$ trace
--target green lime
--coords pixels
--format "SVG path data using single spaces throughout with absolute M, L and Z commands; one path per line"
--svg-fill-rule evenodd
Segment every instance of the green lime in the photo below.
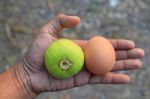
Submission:
M 57 78 L 64 79 L 70 78 L 71 77 L 78 73 L 82 68 L 84 63 L 84 54 L 82 50 L 79 45 L 78 45 L 74 42 L 72 40 L 64 39 L 60 39 L 56 41 L 50 45 L 46 51 L 45 56 L 45 64 L 48 71 L 51 75 Z

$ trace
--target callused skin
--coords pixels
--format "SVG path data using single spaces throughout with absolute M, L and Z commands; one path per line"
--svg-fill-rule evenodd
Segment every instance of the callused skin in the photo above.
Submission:
M 32 99 L 37 95 L 42 92 L 44 92 L 51 91 L 49 92 L 63 90 L 71 88 L 88 84 L 124 84 L 129 83 L 130 79 L 127 75 L 123 74 L 119 74 L 113 73 L 113 71 L 138 69 L 142 67 L 142 63 L 139 59 L 143 57 L 144 56 L 144 52 L 142 49 L 136 48 L 134 42 L 127 40 L 117 39 L 109 40 L 112 44 L 115 49 L 117 59 L 114 67 L 111 72 L 106 75 L 102 76 L 97 76 L 93 75 L 86 70 L 86 68 L 82 68 L 84 69 L 77 75 L 69 79 L 65 80 L 56 79 L 50 75 L 49 74 L 45 68 L 44 61 L 44 53 L 48 46 L 57 39 L 58 39 L 58 33 L 64 28 L 69 28 L 73 27 L 79 23 L 80 22 L 80 18 L 76 16 L 67 16 L 63 14 L 60 14 L 54 18 L 44 26 L 40 29 L 40 32 L 34 40 L 31 45 L 28 51 L 19 63 L 0 75 L 0 98 L 3 99 L 15 99 Z M 79 44 L 84 50 L 85 44 L 86 46 L 87 41 L 83 40 L 75 40 L 77 44 Z

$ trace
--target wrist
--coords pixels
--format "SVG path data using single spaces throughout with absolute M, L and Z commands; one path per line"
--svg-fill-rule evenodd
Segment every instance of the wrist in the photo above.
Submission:
M 13 73 L 15 81 L 13 82 L 15 82 L 14 85 L 15 86 L 17 91 L 18 91 L 19 97 L 19 99 L 31 99 L 37 95 L 32 89 L 31 83 L 30 80 L 30 76 L 25 69 L 25 68 L 22 64 L 18 64 L 14 67 L 13 68 Z

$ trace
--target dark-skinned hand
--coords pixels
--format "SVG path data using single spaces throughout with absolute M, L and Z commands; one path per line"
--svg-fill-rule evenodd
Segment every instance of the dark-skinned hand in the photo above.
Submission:
M 144 52 L 143 50 L 139 48 L 135 48 L 135 45 L 133 41 L 121 39 L 111 39 L 109 40 L 110 42 L 113 46 L 115 50 L 116 54 L 116 62 L 114 67 L 111 72 L 110 72 L 103 76 L 96 76 L 87 71 L 85 67 L 76 75 L 66 80 L 63 80 L 57 79 L 50 75 L 45 68 L 44 61 L 44 54 L 48 46 L 54 42 L 55 40 L 59 39 L 59 32 L 64 28 L 71 28 L 75 26 L 79 23 L 80 23 L 80 18 L 76 16 L 68 16 L 63 14 L 59 14 L 59 15 L 55 17 L 49 22 L 39 30 L 39 33 L 33 41 L 30 47 L 20 63 L 16 68 L 15 70 L 18 80 L 22 82 L 25 82 L 25 87 L 27 90 L 31 90 L 35 93 L 45 92 L 50 91 L 48 92 L 63 90 L 88 84 L 124 84 L 129 83 L 130 79 L 129 75 L 123 74 L 118 74 L 114 72 L 117 71 L 121 71 L 138 69 L 142 67 L 142 63 L 140 59 L 144 56 Z M 81 46 L 83 49 L 87 42 L 86 40 L 74 40 L 77 44 Z

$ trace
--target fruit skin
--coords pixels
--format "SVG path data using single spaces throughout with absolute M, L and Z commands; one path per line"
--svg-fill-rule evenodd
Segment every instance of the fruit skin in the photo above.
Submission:
M 64 39 L 60 39 L 56 41 L 50 45 L 46 51 L 45 56 L 45 64 L 48 71 L 51 75 L 57 78 L 62 79 L 66 79 L 71 77 L 76 74 L 82 69 L 84 62 L 84 54 L 82 50 L 79 45 L 78 45 L 74 42 L 72 40 Z M 65 59 L 68 63 L 67 62 L 67 66 L 71 66 L 67 69 L 66 70 L 65 64 L 64 68 L 61 68 L 60 66 L 63 62 Z
M 115 51 L 112 45 L 109 41 L 109 40 L 105 38 L 100 36 L 96 36 L 89 40 L 84 50 L 85 58 L 85 64 L 87 65 L 85 65 L 88 70 L 92 73 L 99 76 L 105 75 L 107 73 L 111 71 L 115 63 L 116 58 Z

